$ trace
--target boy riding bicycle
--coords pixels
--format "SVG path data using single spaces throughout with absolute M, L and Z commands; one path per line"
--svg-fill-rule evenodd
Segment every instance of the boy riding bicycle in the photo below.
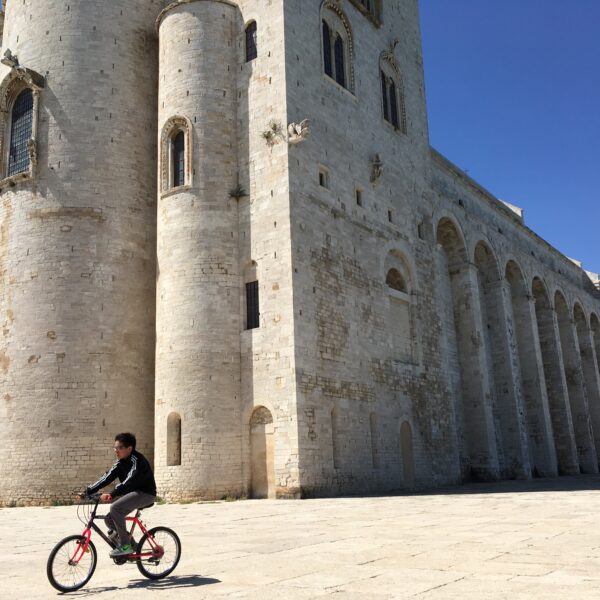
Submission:
M 112 558 L 128 555 L 133 552 L 133 540 L 127 530 L 126 525 L 126 516 L 135 509 L 144 507 L 154 503 L 156 496 L 156 484 L 151 467 L 147 459 L 140 453 L 135 450 L 136 444 L 136 437 L 131 433 L 120 433 L 115 436 L 113 448 L 118 459 L 107 472 L 97 481 L 86 488 L 85 495 L 89 496 L 118 478 L 120 482 L 111 493 L 102 494 L 101 500 L 105 502 L 112 502 L 106 521 L 109 528 L 117 532 L 119 539 L 119 546 L 109 553 Z

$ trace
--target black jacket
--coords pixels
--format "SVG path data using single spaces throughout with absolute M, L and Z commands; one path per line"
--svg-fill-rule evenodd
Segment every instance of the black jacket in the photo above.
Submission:
M 111 495 L 114 497 L 118 497 L 134 491 L 144 492 L 151 495 L 156 496 L 156 484 L 150 464 L 142 454 L 134 450 L 129 457 L 116 461 L 110 469 L 97 481 L 86 488 L 87 494 L 92 494 L 109 484 L 118 478 L 120 482 L 114 489 Z

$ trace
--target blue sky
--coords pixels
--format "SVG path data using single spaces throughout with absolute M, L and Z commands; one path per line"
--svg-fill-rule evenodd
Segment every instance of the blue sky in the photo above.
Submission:
M 600 0 L 419 0 L 420 4 L 431 145 L 499 198 L 525 209 L 525 223 L 539 235 L 569 257 L 581 260 L 587 270 L 600 272 L 600 90 Z

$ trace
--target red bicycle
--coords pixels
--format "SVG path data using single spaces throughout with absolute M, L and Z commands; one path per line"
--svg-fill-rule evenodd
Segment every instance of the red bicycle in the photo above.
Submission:
M 112 539 L 102 531 L 94 521 L 104 519 L 106 515 L 96 515 L 100 498 L 100 493 L 89 497 L 77 506 L 77 517 L 86 527 L 81 535 L 71 535 L 58 542 L 49 555 L 47 566 L 47 576 L 53 587 L 62 592 L 70 592 L 80 589 L 89 582 L 95 570 L 97 562 L 97 552 L 91 537 L 93 531 L 97 532 L 100 536 L 111 548 L 115 548 L 118 544 L 116 539 Z M 181 556 L 181 545 L 177 534 L 169 528 L 159 526 L 148 530 L 140 519 L 141 511 L 153 505 L 137 509 L 135 516 L 126 518 L 132 524 L 130 530 L 132 536 L 138 526 L 142 536 L 135 546 L 135 552 L 126 556 L 117 557 L 112 559 L 118 566 L 130 562 L 136 562 L 139 570 L 146 578 L 159 579 L 166 577 L 176 568 Z

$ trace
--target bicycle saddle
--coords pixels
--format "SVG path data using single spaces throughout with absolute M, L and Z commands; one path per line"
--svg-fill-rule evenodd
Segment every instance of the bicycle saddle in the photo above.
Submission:
M 153 506 L 154 506 L 154 502 L 150 504 L 139 508 L 137 509 L 141 511 L 142 510 L 150 508 Z

